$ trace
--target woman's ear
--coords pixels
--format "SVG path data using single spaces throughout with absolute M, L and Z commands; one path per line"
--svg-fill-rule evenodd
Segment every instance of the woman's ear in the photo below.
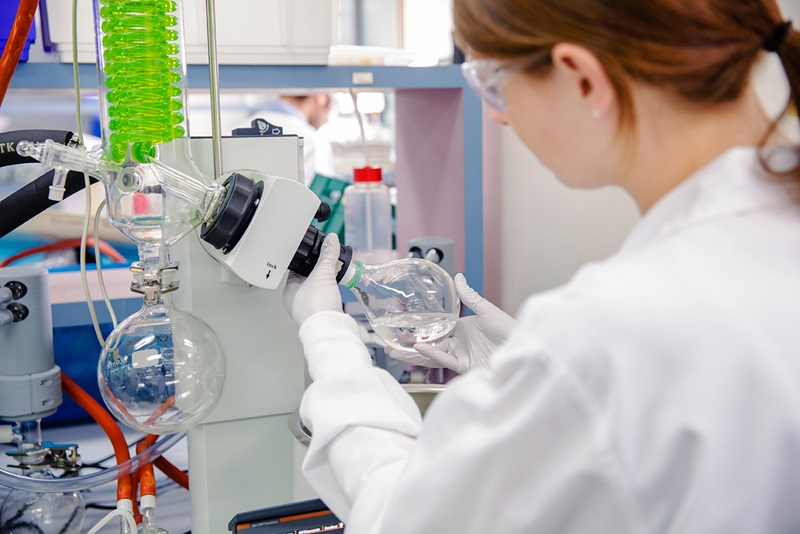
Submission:
M 553 66 L 561 73 L 566 76 L 570 83 L 574 83 L 578 97 L 588 113 L 595 118 L 600 118 L 604 116 L 611 110 L 615 96 L 614 88 L 601 62 L 592 52 L 580 46 L 568 43 L 559 43 L 554 46 L 551 53 Z

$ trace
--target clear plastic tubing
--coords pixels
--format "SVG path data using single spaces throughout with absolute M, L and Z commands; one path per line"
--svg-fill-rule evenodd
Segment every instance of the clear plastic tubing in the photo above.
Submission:
M 132 473 L 137 470 L 145 463 L 151 462 L 162 455 L 185 436 L 185 432 L 171 435 L 161 440 L 138 455 L 123 463 L 96 473 L 77 477 L 54 479 L 37 479 L 13 473 L 0 469 L 0 484 L 14 489 L 44 493 L 55 493 L 75 491 L 79 491 L 105 484 Z

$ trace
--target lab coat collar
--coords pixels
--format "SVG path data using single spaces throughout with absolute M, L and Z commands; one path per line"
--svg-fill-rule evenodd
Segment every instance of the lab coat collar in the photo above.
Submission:
M 665 195 L 647 212 L 628 237 L 621 249 L 622 253 L 633 252 L 651 243 L 679 232 L 687 227 L 713 219 L 739 214 L 793 202 L 787 184 L 780 181 L 764 170 L 759 160 L 757 147 L 733 147 L 696 172 Z M 789 170 L 800 165 L 800 154 L 797 149 L 785 147 L 774 147 L 764 150 L 764 156 L 774 170 Z

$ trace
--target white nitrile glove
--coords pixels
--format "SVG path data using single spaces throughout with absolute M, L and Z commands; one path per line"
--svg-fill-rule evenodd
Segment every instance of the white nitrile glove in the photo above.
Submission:
M 458 319 L 453 335 L 450 339 L 436 347 L 423 343 L 414 344 L 415 353 L 393 349 L 387 353 L 390 357 L 410 364 L 436 368 L 448 368 L 458 373 L 464 373 L 472 368 L 486 365 L 495 348 L 506 340 L 515 324 L 514 319 L 482 297 L 468 285 L 463 275 L 459 272 L 454 279 L 457 292 L 462 302 L 477 315 Z
M 331 233 L 326 236 L 321 247 L 319 259 L 313 270 L 307 278 L 295 273 L 290 273 L 283 294 L 283 305 L 299 327 L 310 317 L 318 312 L 327 311 L 342 312 L 342 305 L 341 296 L 336 279 L 340 249 L 340 244 L 337 234 Z

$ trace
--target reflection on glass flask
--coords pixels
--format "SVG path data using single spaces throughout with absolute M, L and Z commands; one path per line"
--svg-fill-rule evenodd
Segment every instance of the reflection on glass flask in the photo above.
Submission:
M 364 309 L 366 315 L 376 334 L 392 347 L 401 350 L 413 350 L 413 344 L 419 342 L 435 345 L 450 337 L 458 317 L 460 306 L 453 281 L 447 272 L 434 262 L 416 258 L 407 258 L 376 265 L 366 265 L 354 259 L 340 283 L 351 289 Z
M 219 401 L 224 383 L 225 359 L 222 344 L 209 325 L 192 314 L 178 310 L 172 304 L 168 296 L 163 296 L 158 302 L 151 304 L 145 303 L 140 311 L 119 324 L 107 340 L 102 352 L 98 368 L 98 382 L 106 404 L 117 417 L 130 427 L 151 434 L 169 434 L 189 429 L 209 414 Z
M 85 515 L 85 508 L 83 499 L 80 492 L 50 493 L 42 493 L 19 490 L 14 490 L 9 493 L 4 501 L 0 510 L 0 532 L 8 533 L 73 534 L 80 534 L 82 529 Z M 29 474 L 32 478 L 56 478 L 48 471 L 35 471 Z

